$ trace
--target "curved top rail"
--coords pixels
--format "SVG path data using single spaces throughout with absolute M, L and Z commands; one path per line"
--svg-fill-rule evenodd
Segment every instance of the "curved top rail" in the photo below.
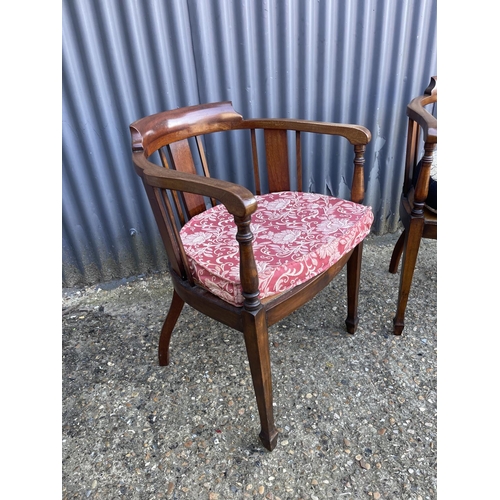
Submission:
M 181 108 L 174 110 L 161 112 L 139 119 L 130 125 L 133 152 L 143 150 L 147 157 L 158 149 L 168 144 L 196 135 L 231 129 L 237 123 L 243 120 L 241 115 L 235 111 L 230 101 L 224 101 Z
M 437 119 L 425 108 L 428 104 L 437 103 L 437 76 L 433 76 L 430 83 L 424 92 L 424 94 L 413 99 L 407 106 L 407 116 L 418 123 L 422 128 L 424 141 L 431 143 L 437 143 Z

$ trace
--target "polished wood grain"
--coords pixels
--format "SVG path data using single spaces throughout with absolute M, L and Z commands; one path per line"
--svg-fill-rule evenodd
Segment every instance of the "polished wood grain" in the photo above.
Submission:
M 407 142 L 403 186 L 400 204 L 400 214 L 403 230 L 394 248 L 389 266 L 389 272 L 396 273 L 402 256 L 401 272 L 396 313 L 393 322 L 395 335 L 401 335 L 404 329 L 404 320 L 420 244 L 422 238 L 437 239 L 437 215 L 425 207 L 425 202 L 427 198 L 434 150 L 437 146 L 437 118 L 430 113 L 426 106 L 437 103 L 437 77 L 433 77 L 422 95 L 415 98 L 407 105 L 408 127 Z M 421 158 L 422 165 L 415 187 L 412 182 L 413 172 Z M 422 156 L 421 149 L 421 140 L 424 150 Z
M 344 137 L 352 145 L 354 170 L 352 182 L 351 200 L 361 203 L 364 197 L 364 151 L 371 138 L 369 130 L 359 125 L 329 123 L 288 119 L 259 119 L 245 120 L 232 107 L 231 102 L 220 102 L 167 111 L 143 118 L 130 125 L 132 144 L 132 158 L 137 174 L 141 177 L 166 249 L 174 290 L 171 305 L 162 328 L 158 351 L 159 363 L 167 366 L 169 362 L 169 348 L 173 330 L 185 303 L 211 318 L 243 333 L 259 412 L 261 430 L 259 436 L 264 446 L 270 451 L 276 447 L 278 436 L 273 414 L 272 374 L 269 351 L 268 328 L 308 302 L 347 266 L 348 315 L 346 321 L 346 330 L 352 334 L 356 331 L 362 243 L 328 269 L 309 281 L 282 294 L 260 301 L 258 274 L 252 246 L 251 218 L 257 207 L 255 194 L 244 187 L 224 180 L 212 178 L 203 143 L 203 135 L 234 130 L 247 130 L 251 150 L 256 194 L 262 193 L 263 174 L 270 192 L 291 189 L 289 151 L 295 151 L 295 179 L 299 190 L 302 190 L 302 157 L 301 134 L 305 132 Z M 179 232 L 185 221 L 207 208 L 206 199 L 223 204 L 234 218 L 240 257 L 240 277 L 244 301 L 241 307 L 229 304 L 198 285 L 190 273 Z M 150 156 L 158 150 L 160 158 L 160 165 L 153 164 Z M 194 166 L 199 162 L 204 173 L 199 174 Z M 259 165 L 259 157 L 265 158 L 266 165 Z M 259 155 L 259 147 L 265 147 L 264 155 Z

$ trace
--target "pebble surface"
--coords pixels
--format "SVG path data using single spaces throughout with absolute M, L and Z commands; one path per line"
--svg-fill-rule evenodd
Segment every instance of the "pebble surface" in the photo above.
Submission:
M 172 337 L 169 367 L 157 365 L 157 342 L 173 289 L 168 275 L 142 276 L 116 287 L 97 285 L 82 289 L 63 290 L 62 499 L 222 499 L 315 500 L 319 499 L 428 500 L 436 499 L 437 274 L 436 241 L 422 240 L 402 337 L 392 335 L 392 319 L 395 312 L 399 277 L 387 271 L 397 234 L 366 238 L 363 252 L 358 331 L 353 336 L 345 332 L 346 300 L 345 274 L 340 275 L 312 301 L 269 330 L 276 422 L 279 432 L 278 447 L 270 454 L 259 442 L 259 419 L 242 335 L 185 306 Z

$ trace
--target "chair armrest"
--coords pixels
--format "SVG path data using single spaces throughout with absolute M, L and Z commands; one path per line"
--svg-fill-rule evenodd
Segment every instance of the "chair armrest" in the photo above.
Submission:
M 253 194 L 247 189 L 240 185 L 226 181 L 205 177 L 164 168 L 149 162 L 144 156 L 144 152 L 141 151 L 133 153 L 133 161 L 136 167 L 136 171 L 143 179 L 148 184 L 155 187 L 177 191 L 189 192 L 216 199 L 222 203 L 233 216 L 240 218 L 245 218 L 251 215 L 257 209 L 257 202 Z
M 313 121 L 309 120 L 285 119 L 251 119 L 244 120 L 237 124 L 234 128 L 254 129 L 266 129 L 293 130 L 303 132 L 319 133 L 323 134 L 344 136 L 352 145 L 365 145 L 369 143 L 371 139 L 371 132 L 365 127 L 360 125 Z
M 437 118 L 432 115 L 424 106 L 432 103 L 437 102 L 437 96 L 432 96 L 424 95 L 413 99 L 407 107 L 407 116 L 419 124 L 422 129 L 424 141 L 430 143 L 437 143 Z
M 240 261 L 240 277 L 243 293 L 245 298 L 244 305 L 248 310 L 253 310 L 259 306 L 259 285 L 258 274 L 252 245 L 253 237 L 250 227 L 251 214 L 257 209 L 257 201 L 252 193 L 241 185 L 225 181 L 177 171 L 161 167 L 150 162 L 145 158 L 143 151 L 133 152 L 133 160 L 137 173 L 147 185 L 157 188 L 188 192 L 216 199 L 221 202 L 234 217 L 237 228 L 236 239 L 239 245 Z M 177 242 L 180 248 L 184 247 L 179 237 Z

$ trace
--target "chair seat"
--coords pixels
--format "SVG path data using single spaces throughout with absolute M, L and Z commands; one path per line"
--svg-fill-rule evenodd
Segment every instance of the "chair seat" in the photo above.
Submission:
M 311 279 L 325 271 L 356 246 L 368 235 L 373 219 L 371 207 L 325 195 L 286 191 L 255 196 L 259 206 L 252 216 L 251 229 L 254 236 L 253 247 L 259 279 L 259 296 L 261 300 L 284 292 Z M 223 205 L 218 205 L 194 217 L 186 223 L 180 232 L 191 271 L 196 282 L 215 295 L 237 306 L 242 306 L 243 298 L 239 275 L 239 251 L 234 220 Z

